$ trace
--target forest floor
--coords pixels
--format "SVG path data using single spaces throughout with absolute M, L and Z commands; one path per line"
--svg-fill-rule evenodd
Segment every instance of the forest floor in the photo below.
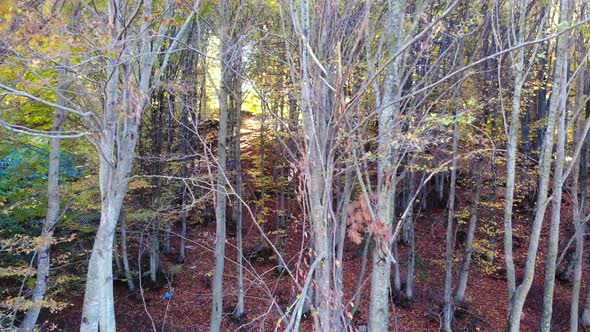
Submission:
M 115 297 L 118 331 L 207 331 L 210 318 L 211 296 L 211 280 L 214 264 L 215 224 L 189 226 L 187 245 L 187 258 L 183 265 L 178 264 L 174 255 L 164 257 L 162 264 L 167 272 L 161 283 L 152 286 L 144 276 L 142 291 L 130 294 L 123 283 L 116 283 Z M 224 308 L 225 316 L 222 326 L 223 331 L 274 331 L 279 319 L 275 304 L 285 310 L 298 295 L 290 275 L 277 273 L 276 258 L 272 255 L 246 260 L 244 267 L 246 315 L 239 321 L 233 319 L 231 313 L 236 302 L 237 280 L 235 236 L 230 234 L 227 244 L 224 278 Z M 390 326 L 391 331 L 435 331 L 440 329 L 438 318 L 441 307 L 444 285 L 444 247 L 447 213 L 444 208 L 420 213 L 416 221 L 416 242 L 417 258 L 415 284 L 415 301 L 409 309 L 393 302 Z M 474 257 L 467 290 L 468 305 L 457 316 L 457 331 L 504 331 L 506 327 L 507 292 L 502 249 L 502 232 L 497 232 L 490 240 L 498 255 L 490 265 L 484 257 Z M 522 325 L 522 331 L 534 331 L 538 329 L 543 292 L 545 258 L 550 207 L 546 215 L 537 262 L 534 282 L 526 302 Z M 301 249 L 308 238 L 305 234 L 307 226 L 297 217 L 288 223 L 285 259 L 292 272 L 301 263 L 303 267 L 307 257 L 301 254 Z M 352 301 L 361 264 L 362 246 L 349 242 L 346 246 L 344 264 L 345 304 Z M 517 211 L 515 215 L 515 260 L 518 271 L 517 279 L 521 278 L 527 251 L 531 215 Z M 259 121 L 253 117 L 246 117 L 243 122 L 242 138 L 244 174 L 248 174 L 248 168 L 253 167 L 259 139 Z M 568 330 L 571 284 L 557 281 L 555 290 L 553 331 Z M 83 298 L 78 296 L 71 298 L 72 305 L 50 320 L 58 325 L 60 330 L 74 331 L 79 327 Z M 244 251 L 247 257 L 261 243 L 258 229 L 251 215 L 244 209 Z M 501 228 L 502 205 L 490 204 L 480 208 L 480 225 L 490 225 L 490 221 L 497 221 L 497 228 Z M 367 279 L 362 293 L 359 313 L 354 318 L 355 326 L 366 325 L 371 279 Z M 562 230 L 560 249 L 566 243 L 571 224 L 572 207 L 569 201 L 564 199 L 562 210 Z M 471 188 L 458 189 L 458 211 L 469 207 Z M 273 240 L 274 214 L 267 215 L 267 235 Z M 463 248 L 462 243 L 456 243 L 455 268 L 460 265 Z M 305 318 L 301 331 L 312 331 L 312 318 Z M 267 169 L 272 169 L 277 158 L 269 154 Z M 177 253 L 179 240 L 173 236 L 172 252 Z M 254 182 L 246 175 L 246 195 Z M 407 248 L 400 247 L 401 262 L 405 261 Z M 164 293 L 173 291 L 173 295 L 168 300 Z M 585 286 L 582 287 L 582 304 L 585 298 Z M 495 201 L 503 202 L 501 191 Z M 588 271 L 584 271 L 583 280 L 588 280 Z M 406 267 L 402 264 L 401 269 L 404 277 Z M 478 238 L 487 236 L 480 230 Z M 256 216 L 258 211 L 255 207 L 251 209 Z M 271 200 L 271 210 L 277 202 Z M 369 268 L 365 276 L 370 276 L 370 263 Z

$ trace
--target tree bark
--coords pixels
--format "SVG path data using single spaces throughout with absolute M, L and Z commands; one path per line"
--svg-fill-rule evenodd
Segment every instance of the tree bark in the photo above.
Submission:
M 560 212 L 561 210 L 563 187 L 565 181 L 564 174 L 566 131 L 565 117 L 566 112 L 565 108 L 567 99 L 567 87 L 564 83 L 560 92 L 561 96 L 559 109 L 560 113 L 558 121 L 555 167 L 553 177 L 553 197 L 551 213 L 551 220 L 548 245 L 545 276 L 544 295 L 541 331 L 549 332 L 551 326 L 551 322 L 553 305 L 553 296 L 559 240 L 559 230 L 561 217 Z M 567 70 L 562 74 L 567 75 Z
M 588 139 L 586 136 L 581 158 L 580 178 L 581 188 L 581 196 L 580 200 L 581 204 L 580 209 L 585 212 L 580 216 L 585 216 L 587 212 L 587 205 L 588 189 L 587 185 L 588 175 L 588 156 L 589 152 Z M 587 286 L 586 291 L 586 299 L 583 310 L 581 322 L 585 328 L 590 326 L 590 287 Z M 586 119 L 590 119 L 590 100 L 588 100 L 585 105 Z M 587 230 L 587 226 L 581 224 L 581 230 L 576 229 L 577 233 L 579 231 L 583 233 Z M 576 249 L 578 245 L 583 247 L 583 241 L 576 241 Z M 590 93 L 588 85 L 586 86 L 586 94 Z M 584 263 L 580 255 L 580 264 Z M 590 285 L 590 281 L 588 281 L 586 285 Z
M 453 310 L 452 295 L 452 276 L 454 249 L 454 215 L 455 203 L 457 168 L 457 153 L 459 136 L 458 117 L 458 112 L 456 111 L 454 115 L 453 137 L 452 150 L 451 176 L 449 193 L 448 208 L 448 216 L 446 234 L 446 256 L 445 281 L 443 319 L 444 328 L 447 332 L 452 331 Z
M 362 294 L 364 279 L 368 258 L 368 253 L 371 241 L 371 237 L 369 234 L 365 239 L 362 255 L 360 272 L 359 276 L 357 280 L 356 290 L 354 294 L 353 308 L 351 310 L 351 315 L 354 316 L 358 310 Z
M 581 156 L 575 162 L 575 166 L 573 170 L 571 194 L 573 202 L 573 221 L 575 233 L 574 236 L 576 244 L 574 258 L 574 278 L 572 286 L 572 290 L 570 310 L 570 331 L 578 331 L 578 326 L 579 302 L 582 274 L 583 252 L 584 241 L 583 230 L 583 220 L 585 216 L 587 200 L 587 147 L 584 142 L 581 152 Z M 576 83 L 576 108 L 582 109 L 583 105 L 583 101 L 585 80 L 585 69 L 583 69 Z M 581 137 L 581 130 L 584 117 L 580 115 L 576 123 L 574 135 L 574 143 L 586 139 Z
M 227 0 L 222 0 L 220 4 L 221 6 L 222 18 L 220 39 L 221 39 L 220 47 L 222 75 L 221 84 L 219 91 L 219 127 L 217 161 L 216 202 L 215 208 L 216 220 L 215 265 L 212 286 L 212 306 L 210 332 L 215 332 L 220 330 L 223 306 L 223 277 L 225 257 L 226 227 L 226 153 L 227 137 L 228 115 L 228 90 L 230 82 L 229 78 L 231 77 L 230 68 L 228 68 L 229 58 L 228 50 L 230 17 L 230 5 Z
M 377 218 L 374 222 L 382 223 L 388 235 L 391 231 L 394 217 L 393 208 L 395 193 L 397 154 L 394 147 L 393 135 L 396 131 L 396 122 L 400 113 L 400 103 L 395 101 L 400 93 L 400 75 L 401 57 L 397 57 L 386 71 L 385 78 L 383 85 L 382 108 L 379 113 L 379 134 L 378 147 L 379 155 L 377 165 L 377 191 L 378 197 Z M 368 321 L 369 330 L 379 332 L 389 330 L 389 299 L 391 263 L 388 254 L 389 249 L 388 240 L 374 237 L 375 245 L 373 249 L 370 299 Z M 387 24 L 384 33 L 388 42 L 389 54 L 394 55 L 403 42 L 403 28 L 405 20 L 405 0 L 388 0 Z
M 406 204 L 408 205 L 412 205 L 409 209 L 406 222 L 408 225 L 407 229 L 408 249 L 408 265 L 406 275 L 406 285 L 405 292 L 406 300 L 410 305 L 413 301 L 414 295 L 414 285 L 415 263 L 416 252 L 415 239 L 415 231 L 414 204 L 413 196 L 415 195 L 416 187 L 414 175 L 414 171 L 410 172 L 407 180 L 408 182 L 408 192 Z M 412 158 L 409 167 L 411 167 L 414 163 Z
M 346 229 L 348 217 L 347 208 L 351 198 L 354 188 L 354 173 L 352 163 L 349 159 L 344 165 L 345 169 L 343 177 L 342 191 L 339 196 L 338 208 L 339 209 L 337 225 L 335 226 L 336 238 L 335 244 L 336 248 L 336 257 L 334 277 L 335 281 L 334 285 L 335 293 L 335 308 L 333 321 L 337 323 L 337 328 L 342 329 L 344 328 L 340 323 L 339 317 L 344 317 L 343 313 L 346 305 L 343 303 L 344 293 L 344 283 L 343 279 L 344 275 L 344 248 L 346 233 Z M 366 252 L 365 254 L 365 265 L 366 263 Z
M 40 302 L 44 299 L 48 286 L 51 246 L 53 231 L 58 219 L 60 206 L 59 185 L 59 170 L 60 160 L 61 138 L 50 138 L 49 162 L 48 171 L 48 204 L 46 216 L 43 226 L 41 236 L 40 246 L 37 253 L 37 262 L 36 282 L 33 291 L 32 299 L 33 305 L 27 312 L 20 327 L 20 331 L 33 331 L 42 306 Z M 57 92 L 57 105 L 65 105 L 65 96 L 68 88 L 67 73 L 64 67 L 59 70 L 59 84 Z M 52 131 L 57 134 L 61 133 L 65 115 L 64 111 L 57 107 L 55 110 L 52 127 Z
M 129 291 L 134 292 L 135 290 L 135 285 L 133 280 L 133 276 L 131 272 L 130 267 L 128 256 L 127 235 L 127 229 L 125 211 L 124 209 L 121 209 L 120 216 L 120 232 L 121 244 L 122 258 L 125 277 L 126 278 Z
M 588 177 L 588 150 L 587 137 L 582 137 L 582 119 L 589 120 L 590 112 L 590 101 L 584 106 L 584 96 L 588 88 L 586 76 L 588 72 L 588 67 L 584 64 L 576 83 L 576 108 L 581 110 L 586 105 L 585 116 L 580 115 L 577 122 L 576 134 L 574 142 L 583 140 L 583 144 L 580 157 L 576 162 L 576 169 L 574 170 L 572 194 L 574 206 L 575 252 L 574 277 L 572 289 L 570 312 L 570 331 L 577 332 L 579 324 L 579 306 L 582 278 L 582 274 L 584 250 L 584 224 L 583 219 L 586 217 L 588 189 L 587 185 Z
M 569 37 L 568 33 L 559 36 L 557 40 L 555 68 L 547 125 L 543 142 L 543 146 L 539 162 L 539 181 L 536 212 L 531 232 L 531 236 L 528 250 L 523 281 L 516 290 L 512 298 L 512 304 L 509 317 L 508 328 L 511 331 L 519 331 L 521 318 L 525 300 L 533 281 L 538 248 L 542 225 L 548 203 L 548 189 L 551 166 L 552 152 L 554 143 L 553 138 L 557 116 L 563 109 L 564 91 L 567 85 L 567 64 Z M 560 0 L 560 22 L 564 24 L 569 24 L 571 16 L 569 4 L 569 0 Z M 561 187 L 555 191 L 561 192 Z
M 105 121 L 102 128 L 103 132 L 97 147 L 101 152 L 99 156 L 99 178 L 101 198 L 101 219 L 91 254 L 87 272 L 85 296 L 80 330 L 84 332 L 97 331 L 116 331 L 112 282 L 112 238 L 123 199 L 127 186 L 126 176 L 130 169 L 124 170 L 114 163 L 116 127 L 116 118 L 117 114 L 116 107 L 119 101 L 118 81 L 120 68 L 116 65 L 111 72 L 110 78 L 106 85 Z M 116 11 L 121 2 L 114 2 L 110 7 L 111 12 Z
M 235 131 L 233 135 L 234 141 L 234 180 L 234 193 L 236 197 L 232 212 L 232 218 L 236 226 L 237 256 L 236 260 L 237 264 L 238 284 L 237 304 L 235 314 L 236 317 L 242 317 L 244 313 L 244 292 L 243 261 L 243 224 L 242 201 L 243 189 L 242 178 L 240 133 L 241 127 L 242 85 L 242 78 L 237 74 L 233 74 L 233 91 L 234 99 L 232 112 L 235 114 Z M 236 44 L 235 47 L 238 55 L 233 58 L 232 65 L 235 71 L 241 74 L 242 61 L 241 56 L 242 52 L 242 48 L 241 44 Z
M 473 199 L 470 211 L 470 216 L 464 253 L 459 273 L 458 284 L 455 295 L 455 302 L 460 303 L 464 303 L 471 260 L 473 249 L 473 244 L 477 227 L 478 214 L 479 210 L 480 194 L 481 194 L 483 162 L 482 160 L 476 160 L 474 170 L 475 181 L 473 189 Z
M 520 113 L 522 88 L 526 79 L 525 75 L 524 60 L 524 48 L 520 48 L 513 57 L 514 79 L 514 84 L 512 104 L 512 110 L 507 145 L 506 180 L 506 184 L 504 208 L 504 249 L 508 291 L 508 298 L 511 299 L 516 289 L 515 268 L 512 247 L 512 214 L 514 202 L 515 175 L 516 157 L 518 138 L 518 132 L 520 120 Z M 518 29 L 518 34 L 515 41 L 518 44 L 523 44 L 525 36 L 527 0 L 513 0 L 511 6 L 518 9 L 519 16 Z

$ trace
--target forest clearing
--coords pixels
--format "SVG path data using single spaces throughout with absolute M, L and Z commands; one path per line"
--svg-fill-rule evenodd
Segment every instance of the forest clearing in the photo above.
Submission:
M 589 179 L 590 81 L 590 7 L 580 0 L 0 0 L 0 331 L 521 331 L 576 331 L 590 329 Z

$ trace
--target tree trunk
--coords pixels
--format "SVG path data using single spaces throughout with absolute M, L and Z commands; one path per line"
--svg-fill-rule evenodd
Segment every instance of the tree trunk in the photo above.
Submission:
M 402 285 L 401 284 L 401 274 L 399 264 L 400 260 L 399 259 L 398 247 L 398 243 L 397 239 L 393 241 L 392 246 L 392 252 L 394 260 L 398 263 L 394 264 L 393 265 L 394 272 L 393 281 L 393 293 L 394 295 L 398 295 L 400 294 Z M 393 216 L 395 216 L 395 213 L 393 213 Z
M 411 205 L 405 221 L 408 225 L 407 230 L 408 256 L 408 263 L 406 275 L 406 283 L 405 294 L 407 303 L 411 304 L 413 300 L 414 292 L 415 257 L 416 253 L 415 242 L 415 223 L 413 201 L 413 197 L 415 194 L 416 188 L 414 176 L 414 172 L 410 172 L 407 180 L 408 182 L 408 193 L 406 203 L 407 205 Z M 411 161 L 409 166 L 411 167 L 414 161 Z
M 541 229 L 548 203 L 548 191 L 553 145 L 553 135 L 555 127 L 557 115 L 563 110 L 563 100 L 567 96 L 563 93 L 567 85 L 567 58 L 569 39 L 568 33 L 559 36 L 557 40 L 555 68 L 550 105 L 545 134 L 543 141 L 543 146 L 539 163 L 539 180 L 537 202 L 537 206 L 531 232 L 531 236 L 528 250 L 523 281 L 516 290 L 512 298 L 512 304 L 507 328 L 511 331 L 518 331 L 520 327 L 520 322 L 525 300 L 533 281 L 535 267 Z M 570 21 L 570 9 L 568 0 L 562 0 L 560 3 L 560 21 L 563 25 Z M 560 187 L 556 191 L 561 192 Z M 561 200 L 557 200 L 559 204 Z
M 518 133 L 520 118 L 521 97 L 522 89 L 526 78 L 524 74 L 524 48 L 521 47 L 516 53 L 513 59 L 514 76 L 514 90 L 512 102 L 512 110 L 507 145 L 506 180 L 506 184 L 504 208 L 504 247 L 508 292 L 508 298 L 511 299 L 516 289 L 515 270 L 512 246 L 512 215 L 514 200 L 516 153 L 517 153 Z M 511 5 L 519 10 L 518 36 L 515 41 L 518 44 L 523 44 L 525 36 L 527 0 L 513 0 Z
M 388 235 L 391 230 L 394 217 L 393 208 L 395 193 L 397 154 L 393 145 L 393 136 L 396 131 L 396 125 L 400 112 L 400 103 L 395 101 L 400 93 L 400 75 L 401 57 L 397 57 L 386 71 L 385 79 L 383 85 L 382 108 L 379 113 L 379 129 L 377 175 L 377 190 L 378 196 L 377 219 L 372 222 L 382 223 Z M 387 241 L 378 237 L 374 237 L 375 245 L 373 249 L 372 262 L 371 286 L 368 321 L 369 330 L 379 332 L 389 330 L 389 299 L 391 262 L 388 256 L 389 246 Z M 388 0 L 388 9 L 387 24 L 384 33 L 388 42 L 388 49 L 390 54 L 395 54 L 403 42 L 403 28 L 405 20 L 405 0 Z
M 235 314 L 236 317 L 242 317 L 244 313 L 244 289 L 243 266 L 242 257 L 243 259 L 243 222 L 242 203 L 241 201 L 243 193 L 241 158 L 241 137 L 240 133 L 241 129 L 242 84 L 242 79 L 237 74 L 233 74 L 233 91 L 234 99 L 232 112 L 235 114 L 235 131 L 233 135 L 234 141 L 234 185 L 234 191 L 236 197 L 232 212 L 232 218 L 236 226 L 237 256 L 236 260 L 237 264 L 238 284 L 237 304 Z M 239 54 L 232 63 L 235 71 L 241 74 L 241 43 L 234 47 L 239 48 L 235 51 Z
M 339 317 L 344 317 L 343 312 L 346 305 L 343 303 L 344 293 L 344 283 L 343 279 L 344 275 L 344 248 L 346 233 L 346 229 L 348 217 L 347 208 L 351 198 L 354 188 L 354 173 L 352 163 L 351 161 L 347 161 L 344 166 L 345 170 L 343 177 L 342 191 L 339 197 L 338 207 L 339 209 L 337 226 L 335 226 L 336 236 L 335 244 L 337 249 L 336 253 L 335 274 L 335 283 L 334 287 L 335 291 L 335 304 L 334 321 L 339 322 Z M 366 263 L 366 253 L 365 255 L 365 265 Z M 344 327 L 340 326 L 338 327 L 341 329 Z
M 126 176 L 128 171 L 124 172 L 122 177 L 117 176 L 119 169 L 114 162 L 115 148 L 115 131 L 117 111 L 116 110 L 119 100 L 118 82 L 119 78 L 119 67 L 115 66 L 112 70 L 106 89 L 105 122 L 103 126 L 103 133 L 97 147 L 101 152 L 99 156 L 99 178 L 101 198 L 101 219 L 92 250 L 88 267 L 82 319 L 80 328 L 81 332 L 102 331 L 116 331 L 112 282 L 112 239 L 122 203 L 124 192 L 118 184 L 122 182 L 126 190 L 127 184 Z M 113 3 L 114 8 L 121 3 Z
M 574 236 L 576 243 L 574 258 L 574 278 L 572 288 L 570 311 L 570 331 L 578 331 L 579 296 L 581 287 L 583 248 L 583 233 L 582 220 L 585 214 L 586 194 L 584 189 L 587 179 L 582 173 L 582 162 L 588 162 L 585 155 L 585 143 L 581 152 L 582 156 L 576 160 L 573 170 L 571 188 L 571 195 L 573 203 L 573 221 L 575 233 Z M 576 85 L 576 108 L 582 107 L 582 105 L 585 75 L 579 75 Z M 584 118 L 581 114 L 575 124 L 574 137 L 574 142 L 580 141 L 581 137 L 581 125 Z M 581 194 L 578 198 L 578 193 L 581 188 Z
M 86 284 L 87 288 L 85 295 L 84 310 L 82 317 L 81 331 L 116 331 L 115 325 L 114 304 L 112 284 L 112 246 L 111 235 L 114 231 L 114 218 L 113 207 L 109 207 L 104 213 L 101 213 L 101 225 L 97 233 L 90 260 L 89 265 Z
M 316 330 L 327 331 L 332 328 L 331 301 L 333 297 L 331 286 L 331 275 L 329 239 L 332 212 L 330 214 L 332 179 L 334 157 L 329 150 L 332 144 L 328 135 L 328 120 L 333 110 L 334 95 L 319 78 L 322 74 L 316 66 L 312 65 L 309 48 L 304 46 L 301 50 L 301 110 L 303 123 L 305 155 L 305 187 L 308 203 L 308 214 L 311 228 L 314 256 L 317 266 L 314 272 L 314 310 L 318 312 L 314 320 Z M 327 2 L 321 2 L 310 6 L 310 0 L 302 0 L 300 4 L 301 37 L 307 41 L 310 37 L 310 9 L 313 9 L 317 19 L 323 22 L 316 27 L 322 32 L 316 34 L 319 39 L 314 41 L 321 45 L 328 45 L 331 41 L 333 30 L 335 8 L 333 3 Z M 318 55 L 321 61 L 328 59 L 333 48 L 327 47 L 323 49 L 318 48 Z M 331 82 L 333 78 L 329 76 L 321 79 Z
M 585 219 L 587 208 L 587 196 L 588 192 L 587 188 L 588 174 L 588 152 L 587 137 L 582 137 L 582 119 L 589 120 L 590 112 L 590 100 L 584 106 L 584 95 L 588 87 L 587 85 L 586 78 L 588 71 L 586 66 L 584 66 L 576 83 L 576 108 L 582 109 L 586 105 L 585 117 L 579 116 L 578 121 L 577 133 L 575 143 L 583 139 L 583 144 L 580 157 L 576 164 L 577 168 L 574 171 L 572 194 L 574 201 L 574 217 L 575 241 L 576 245 L 575 250 L 574 281 L 573 279 L 570 312 L 570 331 L 575 332 L 578 330 L 579 322 L 579 306 L 582 277 L 583 260 L 584 250 L 584 226 L 583 219 Z M 581 193 L 578 200 L 578 191 Z
M 113 254 L 117 271 L 117 275 L 121 275 L 123 271 L 121 263 L 119 251 L 117 242 L 117 238 L 116 233 L 113 237 Z
M 588 155 L 589 153 L 588 140 L 587 136 L 584 140 L 585 142 L 581 157 L 580 180 L 581 186 L 581 196 L 580 200 L 581 204 L 580 209 L 585 213 L 580 215 L 585 217 L 587 209 L 587 205 L 588 189 L 587 185 L 588 175 Z M 587 292 L 584 308 L 582 315 L 582 323 L 584 327 L 590 327 L 590 286 L 590 278 L 587 283 L 586 294 Z M 590 99 L 586 103 L 586 122 L 590 117 Z M 587 226 L 581 224 L 581 229 L 582 235 L 587 230 Z M 576 249 L 578 245 L 583 247 L 583 242 L 579 240 L 576 244 Z M 580 256 L 580 264 L 584 263 Z M 586 86 L 587 94 L 590 92 Z
M 222 59 L 221 63 L 222 73 L 221 85 L 219 91 L 219 125 L 217 166 L 216 203 L 215 207 L 216 217 L 215 267 L 212 285 L 212 306 L 210 332 L 215 332 L 220 330 L 223 306 L 223 277 L 225 257 L 226 227 L 226 185 L 225 181 L 226 163 L 226 151 L 228 116 L 228 92 L 231 74 L 227 64 L 229 63 L 230 57 L 227 44 L 229 40 L 228 33 L 230 22 L 230 6 L 227 0 L 222 0 L 220 4 L 222 14 L 221 33 L 220 37 L 221 41 L 220 53 Z
M 174 94 L 168 94 L 168 110 L 167 114 L 166 149 L 166 160 L 170 159 L 172 152 L 172 147 L 174 143 L 173 126 L 173 119 L 175 116 L 175 98 Z M 166 220 L 165 227 L 165 234 L 163 246 L 163 254 L 171 254 L 171 242 L 170 244 L 171 236 L 171 222 Z
M 127 235 L 127 228 L 125 214 L 125 210 L 121 208 L 120 217 L 120 231 L 121 245 L 122 257 L 124 272 L 128 287 L 131 292 L 135 292 L 135 287 L 133 279 L 133 276 L 131 272 L 130 267 L 128 256 Z
M 179 255 L 178 262 L 184 263 L 186 259 L 186 248 L 187 226 L 187 213 L 186 209 L 187 209 L 186 201 L 187 197 L 186 189 L 183 185 L 182 198 L 181 224 Z
M 458 284 L 455 295 L 455 302 L 460 303 L 464 303 L 465 299 L 465 294 L 467 287 L 468 275 L 470 270 L 470 266 L 473 249 L 473 244 L 477 227 L 478 214 L 482 182 L 483 160 L 475 160 L 475 168 L 473 173 L 475 177 L 475 181 L 473 189 L 473 199 L 470 212 L 470 216 L 466 241 L 465 245 L 465 249 L 459 273 Z
M 52 239 L 53 229 L 57 222 L 59 214 L 60 203 L 59 190 L 59 168 L 60 160 L 61 138 L 56 137 L 50 139 L 50 144 L 48 174 L 48 204 L 46 216 L 43 226 L 41 237 L 40 246 L 37 253 L 37 262 L 36 282 L 33 291 L 32 299 L 33 305 L 27 312 L 20 327 L 20 331 L 33 331 L 41 309 L 39 302 L 44 299 L 48 286 L 49 273 L 50 267 L 50 253 Z M 67 75 L 65 68 L 59 69 L 59 82 L 57 100 L 57 105 L 65 105 L 66 102 L 65 97 L 68 88 Z M 59 136 L 62 130 L 62 126 L 65 116 L 64 111 L 56 107 L 53 120 L 52 131 Z
M 553 305 L 553 297 L 559 240 L 559 230 L 561 217 L 560 212 L 561 210 L 563 187 L 565 180 L 563 173 L 564 173 L 566 129 L 565 121 L 567 93 L 566 85 L 564 83 L 563 89 L 559 92 L 562 96 L 560 100 L 561 105 L 559 106 L 560 112 L 558 122 L 555 167 L 553 177 L 553 197 L 551 213 L 551 220 L 546 264 L 544 294 L 543 309 L 541 331 L 549 332 L 551 326 L 551 322 Z
M 150 250 L 150 279 L 152 283 L 157 283 L 157 275 L 159 264 L 159 248 L 158 229 L 159 221 L 157 215 L 151 222 Z
M 363 288 L 364 279 L 368 258 L 368 251 L 370 246 L 371 240 L 371 236 L 367 235 L 364 243 L 361 263 L 361 267 L 359 276 L 357 280 L 356 290 L 354 294 L 353 308 L 351 310 L 351 315 L 354 316 L 358 310 L 360 303 Z
M 457 110 L 454 115 L 454 119 L 452 151 L 452 158 L 451 175 L 448 205 L 448 215 L 446 235 L 446 257 L 445 280 L 444 301 L 443 322 L 445 331 L 449 332 L 453 329 L 451 328 L 453 316 L 452 289 L 452 276 L 454 249 L 453 247 L 454 241 L 454 214 L 455 204 L 457 156 L 458 142 L 459 138 L 458 115 Z
M 543 121 L 547 116 L 548 107 L 547 92 L 548 81 L 545 77 L 545 73 L 548 72 L 549 68 L 547 64 L 547 59 L 544 57 L 540 59 L 540 69 L 537 74 L 542 81 L 542 85 L 537 92 L 535 99 L 536 103 L 536 121 Z M 536 139 L 534 142 L 533 151 L 537 151 L 540 156 L 540 150 L 543 145 L 544 133 L 543 128 L 536 129 Z M 545 45 L 544 54 L 549 54 L 549 42 L 546 42 Z
M 162 123 L 164 121 L 163 116 L 166 102 L 165 93 L 163 90 L 154 98 L 158 106 L 152 109 L 151 123 L 152 127 L 150 133 L 152 136 L 151 144 L 152 143 L 151 155 L 152 160 L 150 172 L 154 176 L 151 181 L 154 188 L 151 192 L 152 193 L 151 202 L 151 206 L 154 212 L 154 216 L 150 221 L 151 230 L 150 239 L 149 263 L 150 269 L 150 279 L 152 283 L 157 283 L 157 273 L 159 269 L 159 265 L 160 243 L 159 239 L 160 229 L 160 216 L 159 212 L 160 208 L 161 188 L 162 183 L 161 179 L 162 163 L 161 157 L 163 141 L 162 136 L 163 132 Z

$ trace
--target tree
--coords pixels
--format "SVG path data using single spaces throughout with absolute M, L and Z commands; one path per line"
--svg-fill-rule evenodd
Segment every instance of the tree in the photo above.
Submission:
M 517 146 L 518 140 L 518 129 L 520 121 L 521 93 L 526 78 L 525 71 L 524 48 L 519 48 L 512 57 L 512 61 L 514 70 L 514 90 L 513 94 L 511 118 L 507 143 L 506 182 L 506 190 L 504 206 L 504 248 L 506 265 L 508 290 L 509 299 L 511 299 L 516 289 L 515 271 L 512 247 L 512 215 L 514 200 L 515 172 Z M 518 14 L 518 30 L 515 44 L 521 44 L 525 41 L 526 31 L 527 3 L 529 1 L 523 0 L 511 2 L 511 6 L 514 11 L 513 18 Z
M 168 64 L 169 55 L 178 46 L 178 39 L 170 43 L 159 68 L 160 72 L 153 77 L 156 60 L 163 46 L 168 25 L 175 5 L 170 2 L 166 4 L 164 20 L 158 27 L 155 38 L 151 36 L 152 18 L 157 5 L 150 1 L 144 2 L 137 7 L 136 11 L 142 10 L 143 23 L 139 23 L 138 15 L 128 12 L 121 1 L 109 2 L 106 15 L 94 12 L 84 12 L 77 23 L 80 29 L 87 29 L 86 23 L 96 20 L 103 28 L 106 47 L 100 49 L 106 62 L 99 63 L 104 68 L 104 103 L 101 110 L 93 111 L 93 107 L 99 105 L 89 105 L 76 98 L 77 104 L 71 99 L 68 106 L 62 106 L 13 87 L 2 85 L 2 89 L 8 94 L 19 95 L 79 116 L 91 133 L 88 137 L 99 153 L 99 177 L 101 197 L 101 218 L 90 259 L 88 270 L 81 330 L 87 331 L 98 330 L 115 330 L 115 321 L 112 282 L 112 247 L 116 224 L 127 187 L 129 174 L 132 166 L 135 146 L 138 138 L 138 130 L 143 110 L 147 107 L 151 92 Z M 189 15 L 176 34 L 177 39 L 182 36 L 187 24 L 193 16 Z M 133 24 L 131 29 L 125 24 Z M 132 53 L 132 49 L 138 53 Z
M 225 258 L 226 224 L 226 204 L 227 200 L 226 185 L 226 156 L 228 117 L 228 97 L 230 86 L 231 69 L 229 65 L 231 55 L 229 51 L 229 33 L 231 21 L 230 14 L 230 6 L 229 1 L 225 0 L 220 3 L 221 9 L 220 42 L 221 66 L 222 70 L 219 94 L 219 126 L 217 160 L 216 201 L 215 209 L 216 213 L 216 234 L 215 257 L 215 269 L 212 286 L 213 296 L 210 331 L 219 331 L 221 323 L 222 315 L 223 292 L 222 289 Z
M 383 87 L 383 94 L 379 112 L 379 126 L 377 188 L 376 192 L 378 196 L 377 218 L 376 222 L 385 227 L 384 234 L 390 234 L 394 217 L 393 204 L 395 196 L 396 178 L 397 169 L 395 168 L 398 159 L 393 136 L 398 127 L 397 123 L 400 115 L 400 104 L 397 100 L 401 94 L 400 85 L 401 77 L 401 57 L 396 57 L 386 71 Z M 387 331 L 389 324 L 389 285 L 391 262 L 388 236 L 383 238 L 376 238 L 372 256 L 371 293 L 371 299 L 369 309 L 369 328 L 374 331 Z M 389 57 L 400 51 L 403 41 L 403 27 L 405 23 L 405 1 L 391 0 L 387 2 L 387 21 L 385 33 Z
M 38 257 L 36 283 L 33 291 L 33 305 L 28 311 L 20 327 L 21 331 L 33 331 L 41 309 L 41 302 L 44 298 L 47 291 L 50 268 L 51 247 L 53 230 L 58 220 L 60 208 L 59 183 L 59 174 L 61 139 L 59 135 L 61 135 L 65 114 L 62 108 L 56 108 L 52 128 L 54 135 L 50 140 L 49 163 L 47 181 L 48 183 L 47 188 L 48 196 L 47 215 L 44 222 L 40 240 L 40 247 L 37 254 Z M 61 106 L 65 106 L 66 102 L 65 100 L 69 86 L 67 75 L 65 68 L 61 68 L 59 72 L 59 84 L 57 92 L 57 104 Z
M 568 55 L 569 33 L 565 33 L 557 38 L 556 55 L 553 84 L 546 129 L 538 168 L 539 178 L 539 183 L 536 209 L 526 261 L 524 278 L 512 297 L 508 326 L 511 331 L 519 331 L 520 321 L 525 300 L 533 281 L 536 260 L 541 229 L 548 201 L 548 186 L 552 160 L 553 138 L 557 116 L 561 112 L 565 112 L 564 108 L 565 104 L 567 87 L 567 61 Z M 571 14 L 569 1 L 563 0 L 560 4 L 559 16 L 560 23 L 571 22 Z M 554 184 L 561 184 L 560 179 Z M 552 220 L 552 225 L 557 222 Z M 558 170 L 562 172 L 562 167 Z

